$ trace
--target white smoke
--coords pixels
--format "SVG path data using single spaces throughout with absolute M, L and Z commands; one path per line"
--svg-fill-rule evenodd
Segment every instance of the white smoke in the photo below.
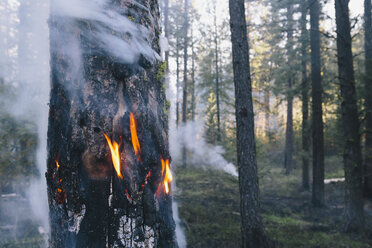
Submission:
M 226 161 L 223 156 L 225 150 L 220 146 L 215 146 L 207 143 L 204 137 L 204 122 L 200 121 L 192 122 L 191 121 L 184 124 L 180 125 L 180 127 L 172 132 L 170 137 L 171 147 L 171 153 L 174 160 L 180 160 L 182 155 L 182 146 L 184 145 L 188 151 L 187 156 L 187 162 L 195 166 L 206 167 L 215 169 L 222 170 L 232 175 L 237 177 L 238 175 L 236 168 L 233 164 Z
M 150 31 L 147 27 L 134 22 L 135 15 L 131 21 L 127 16 L 120 12 L 121 8 L 115 7 L 109 0 L 52 0 L 52 5 L 51 10 L 54 16 L 58 16 L 71 19 L 75 21 L 79 21 L 84 20 L 84 22 L 89 23 L 89 32 L 86 32 L 87 38 L 99 45 L 107 53 L 117 59 L 119 63 L 132 64 L 136 63 L 141 55 L 151 62 L 161 58 L 151 47 L 151 41 L 152 39 Z M 142 10 L 147 11 L 151 17 L 151 12 L 148 6 L 141 5 L 135 1 L 130 1 Z M 62 38 L 66 33 L 61 33 Z M 71 39 L 70 34 L 67 40 Z M 68 51 L 68 49 L 62 48 L 63 50 Z M 124 36 L 128 38 L 123 39 Z M 153 26 L 155 23 L 151 23 Z

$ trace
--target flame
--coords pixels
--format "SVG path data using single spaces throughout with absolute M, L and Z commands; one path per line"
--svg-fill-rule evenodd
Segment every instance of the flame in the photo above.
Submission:
M 135 118 L 133 113 L 130 113 L 130 127 L 132 142 L 133 147 L 138 160 L 138 161 L 142 161 L 141 160 L 140 152 L 141 150 L 137 134 L 137 127 Z
M 123 176 L 121 172 L 120 155 L 119 148 L 119 144 L 116 142 L 112 143 L 111 141 L 105 133 L 104 135 L 110 148 L 112 157 L 112 161 L 117 174 L 119 178 L 123 179 Z
M 169 159 L 165 160 L 161 158 L 162 170 L 162 175 L 164 175 L 163 183 L 164 185 L 164 189 L 166 194 L 169 194 L 170 183 L 173 181 L 173 177 L 171 172 L 169 163 Z
M 56 161 L 57 171 L 58 171 L 60 167 L 60 165 L 58 161 L 56 159 L 55 163 Z

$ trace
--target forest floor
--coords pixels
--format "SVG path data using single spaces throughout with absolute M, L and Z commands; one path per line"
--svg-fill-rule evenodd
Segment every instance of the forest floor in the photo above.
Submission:
M 365 248 L 372 247 L 372 214 L 370 208 L 366 209 L 366 231 L 362 233 L 356 233 L 348 234 L 342 233 L 343 213 L 343 182 L 333 183 L 325 185 L 326 203 L 325 208 L 312 208 L 311 203 L 311 192 L 301 190 L 301 171 L 296 168 L 290 176 L 284 175 L 284 169 L 274 166 L 269 161 L 259 161 L 259 168 L 261 196 L 264 223 L 269 237 L 277 243 L 279 247 L 296 247 L 321 248 L 325 247 L 338 248 Z M 197 168 L 176 169 L 176 199 L 179 205 L 179 210 L 186 236 L 188 247 L 199 248 L 241 247 L 240 234 L 239 194 L 237 178 L 220 171 Z M 326 158 L 326 178 L 337 178 L 342 177 L 342 165 L 340 158 Z

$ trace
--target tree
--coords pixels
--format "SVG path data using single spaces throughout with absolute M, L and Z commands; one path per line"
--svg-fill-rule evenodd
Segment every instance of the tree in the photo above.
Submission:
M 182 115 L 182 120 L 183 124 L 185 124 L 187 120 L 187 96 L 188 90 L 187 88 L 188 84 L 187 80 L 188 76 L 187 77 L 188 72 L 188 68 L 187 64 L 188 60 L 188 28 L 189 24 L 188 15 L 188 0 L 185 0 L 184 4 L 184 69 L 183 90 L 183 94 Z M 186 147 L 184 146 L 183 145 L 182 154 L 182 163 L 183 167 L 186 167 L 187 157 Z
M 363 200 L 362 159 L 360 141 L 360 136 L 359 132 L 360 124 L 358 117 L 358 113 L 353 64 L 352 45 L 352 41 L 350 32 L 349 7 L 348 9 L 349 0 L 335 0 L 337 35 L 337 47 L 338 69 L 340 86 L 342 101 L 341 105 L 342 115 L 342 121 L 344 133 L 345 144 L 343 157 L 344 161 L 345 179 L 345 231 L 352 231 L 361 229 L 364 223 Z
M 220 87 L 219 66 L 219 54 L 218 37 L 217 16 L 217 5 L 216 0 L 213 1 L 214 29 L 214 35 L 215 55 L 215 81 L 216 101 L 217 129 L 217 142 L 221 142 L 221 124 L 220 103 Z
M 239 183 L 241 202 L 242 240 L 243 247 L 248 248 L 252 248 L 269 247 L 260 212 L 259 192 L 258 181 L 256 155 L 256 147 L 254 133 L 254 118 L 250 72 L 249 57 L 249 52 L 245 14 L 244 0 L 229 0 L 230 21 L 233 59 L 234 79 L 236 103 L 237 141 L 237 151 L 239 174 Z
M 305 0 L 301 5 L 301 55 L 302 59 L 301 63 L 302 71 L 302 84 L 301 88 L 302 98 L 302 148 L 303 152 L 302 159 L 303 164 L 302 167 L 302 186 L 304 190 L 309 190 L 309 161 L 310 145 L 309 136 L 310 138 L 309 129 L 309 85 L 307 71 L 307 57 L 308 39 L 307 22 L 308 4 Z
M 175 224 L 173 220 L 171 198 L 169 188 L 172 178 L 170 170 L 170 160 L 167 135 L 166 103 L 162 77 L 164 66 L 159 60 L 159 12 L 157 0 L 123 4 L 119 1 L 105 2 L 79 2 L 72 14 L 61 1 L 58 6 L 52 3 L 50 21 L 51 77 L 50 110 L 48 132 L 48 143 L 47 178 L 51 228 L 50 247 L 177 247 L 175 239 Z
M 365 120 L 365 127 L 366 131 L 365 140 L 365 189 L 364 189 L 366 197 L 372 198 L 372 94 L 372 44 L 372 32 L 371 9 L 371 0 L 365 0 L 364 3 L 365 12 L 364 10 L 365 40 L 365 97 L 365 109 L 366 113 Z
M 322 94 L 321 75 L 320 52 L 320 38 L 319 25 L 320 5 L 318 0 L 310 0 L 310 15 L 311 29 L 310 33 L 311 47 L 311 64 L 312 94 L 312 123 L 313 133 L 312 137 L 313 141 L 313 179 L 312 202 L 315 206 L 320 206 L 324 205 L 324 144 L 323 125 Z
M 285 151 L 284 166 L 286 170 L 286 174 L 290 174 L 292 170 L 293 166 L 293 151 L 294 147 L 293 122 L 293 93 L 294 75 L 292 71 L 293 68 L 289 68 L 288 76 L 287 95 L 287 120 L 286 124 L 285 147 Z M 287 52 L 288 64 L 293 64 L 290 61 L 293 54 L 293 47 L 294 43 L 293 38 L 293 11 L 294 13 L 293 3 L 290 1 L 288 1 L 287 10 Z

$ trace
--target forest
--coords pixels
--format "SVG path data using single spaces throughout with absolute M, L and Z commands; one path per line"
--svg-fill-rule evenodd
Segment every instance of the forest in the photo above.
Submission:
M 0 248 L 140 248 L 235 248 L 372 248 L 372 0 L 0 0 Z

